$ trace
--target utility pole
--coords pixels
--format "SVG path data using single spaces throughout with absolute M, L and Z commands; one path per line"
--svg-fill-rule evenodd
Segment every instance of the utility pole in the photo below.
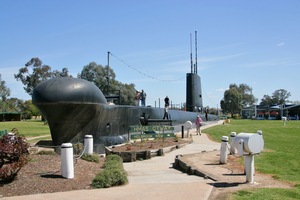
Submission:
M 107 81 L 107 91 L 106 92 L 108 96 L 109 92 L 109 57 L 110 53 L 108 50 L 108 58 L 107 56 L 108 61 L 107 72 L 107 77 L 106 75 Z

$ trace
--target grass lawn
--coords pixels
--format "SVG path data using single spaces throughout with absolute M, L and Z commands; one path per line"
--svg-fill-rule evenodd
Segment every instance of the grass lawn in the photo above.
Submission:
M 4 122 L 0 122 L 0 131 L 5 130 L 7 130 L 9 133 L 13 128 L 17 128 L 20 134 L 25 136 L 27 138 L 42 136 L 46 136 L 41 139 L 51 139 L 49 126 L 43 122 L 39 120 L 30 120 L 26 121 L 17 121 L 19 122 L 14 121 Z
M 264 151 L 259 156 L 255 156 L 255 170 L 268 174 L 272 174 L 275 179 L 291 182 L 296 186 L 292 189 L 261 189 L 237 192 L 233 195 L 233 199 L 300 199 L 300 161 L 299 157 L 300 149 L 300 121 L 288 121 L 284 127 L 283 122 L 279 120 L 231 120 L 231 123 L 213 127 L 204 131 L 217 141 L 220 141 L 222 136 L 229 136 L 231 132 L 236 132 L 237 134 L 241 132 L 255 133 L 259 130 L 262 130 L 264 141 Z

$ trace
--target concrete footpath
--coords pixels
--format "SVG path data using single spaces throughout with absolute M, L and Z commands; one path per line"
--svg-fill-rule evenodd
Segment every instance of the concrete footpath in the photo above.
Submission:
M 48 199 L 55 200 L 67 199 L 78 200 L 87 199 L 91 200 L 102 199 L 112 200 L 116 199 L 147 200 L 159 199 L 170 200 L 181 200 L 187 198 L 190 200 L 204 200 L 208 199 L 213 188 L 213 180 L 204 178 L 199 176 L 189 175 L 173 168 L 173 164 L 176 156 L 181 155 L 199 153 L 206 151 L 208 152 L 220 149 L 220 143 L 212 142 L 204 133 L 201 136 L 195 135 L 195 128 L 190 132 L 193 136 L 193 142 L 173 151 L 167 153 L 163 156 L 159 157 L 155 157 L 148 160 L 134 162 L 128 163 L 124 163 L 124 167 L 128 174 L 129 183 L 124 186 L 116 187 L 105 189 L 79 190 L 65 192 L 41 194 L 11 197 L 2 197 L 3 200 L 21 200 L 44 200 Z M 205 122 L 202 131 L 209 127 L 223 123 L 223 121 L 219 121 L 217 122 Z M 201 160 L 193 159 L 192 164 L 193 166 L 202 165 Z

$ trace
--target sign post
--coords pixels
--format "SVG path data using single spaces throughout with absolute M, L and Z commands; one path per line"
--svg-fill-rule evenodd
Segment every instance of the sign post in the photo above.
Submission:
M 164 138 L 167 137 L 174 137 L 174 127 L 172 126 L 162 126 L 156 125 L 158 126 L 130 126 L 129 133 L 136 133 L 140 132 L 140 134 L 131 134 L 131 139 L 139 139 L 154 138 L 162 138 L 164 142 Z M 146 132 L 149 132 L 146 134 L 142 134 Z

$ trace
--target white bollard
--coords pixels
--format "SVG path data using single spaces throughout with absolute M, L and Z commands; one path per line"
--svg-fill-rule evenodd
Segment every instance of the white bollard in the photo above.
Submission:
M 84 151 L 85 149 L 84 153 L 87 154 L 92 155 L 93 153 L 93 136 L 91 135 L 85 135 L 84 144 Z
M 246 182 L 250 183 L 254 183 L 254 156 L 252 155 L 247 155 L 245 156 L 244 157 L 245 170 L 246 176 Z
M 61 146 L 61 169 L 62 177 L 69 179 L 75 178 L 74 177 L 74 173 L 73 156 L 73 147 L 71 143 L 63 143 Z
M 190 121 L 186 121 L 184 125 L 184 127 L 187 131 L 187 138 L 191 137 L 190 136 L 190 131 L 192 127 L 192 122 Z
M 236 154 L 236 150 L 235 143 L 236 132 L 231 132 L 230 135 L 230 153 L 231 155 L 235 155 Z
M 283 125 L 284 126 L 286 126 L 287 117 L 282 117 Z
M 226 136 L 222 136 L 222 140 L 220 152 L 220 163 L 223 164 L 227 163 L 228 151 L 228 137 Z

